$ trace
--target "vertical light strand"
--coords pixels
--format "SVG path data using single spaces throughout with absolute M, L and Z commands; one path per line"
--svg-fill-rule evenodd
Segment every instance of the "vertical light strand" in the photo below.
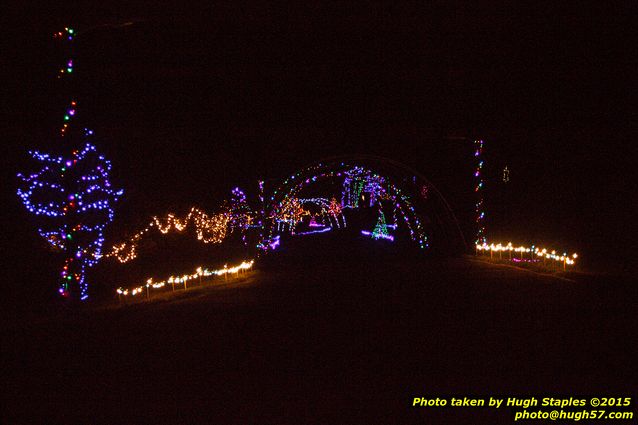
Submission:
M 483 155 L 483 140 L 475 140 L 474 145 L 475 149 L 474 153 L 475 167 L 474 173 L 476 202 L 475 209 L 476 217 L 475 221 L 476 229 L 476 234 L 475 245 L 479 245 L 486 244 L 487 242 L 485 234 L 485 226 L 484 222 L 485 218 L 484 201 L 484 194 L 483 196 L 484 184 L 482 174 L 484 163 L 482 153 Z

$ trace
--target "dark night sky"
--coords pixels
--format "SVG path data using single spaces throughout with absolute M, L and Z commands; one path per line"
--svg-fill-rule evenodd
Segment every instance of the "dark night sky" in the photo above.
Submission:
M 68 24 L 81 31 L 100 25 L 136 21 L 129 27 L 94 29 L 78 36 L 74 87 L 83 121 L 97 132 L 96 142 L 113 162 L 115 181 L 127 191 L 112 232 L 116 234 L 170 208 L 185 208 L 194 203 L 213 209 L 233 185 L 251 188 L 257 178 L 280 178 L 322 157 L 346 153 L 367 153 L 394 158 L 418 169 L 448 194 L 458 210 L 468 206 L 462 194 L 467 162 L 471 144 L 448 136 L 483 137 L 486 142 L 488 212 L 493 211 L 487 234 L 548 240 L 593 256 L 616 244 L 626 253 L 635 235 L 635 200 L 631 186 L 636 127 L 636 45 L 632 40 L 634 11 L 623 6 L 575 7 L 562 3 L 474 2 L 470 5 L 448 2 L 431 9 L 416 5 L 339 6 L 310 1 L 287 7 L 257 1 L 210 4 L 205 10 L 155 9 L 152 2 L 114 6 L 99 1 L 90 7 L 29 10 L 19 2 L 9 5 L 9 49 L 3 60 L 10 76 L 3 86 L 3 180 L 5 247 L 17 247 L 19 269 L 35 262 L 42 254 L 30 220 L 15 195 L 16 173 L 29 165 L 26 149 L 51 147 L 67 97 L 53 76 L 59 55 L 49 34 Z M 496 177 L 505 163 L 512 171 L 512 183 L 505 188 Z

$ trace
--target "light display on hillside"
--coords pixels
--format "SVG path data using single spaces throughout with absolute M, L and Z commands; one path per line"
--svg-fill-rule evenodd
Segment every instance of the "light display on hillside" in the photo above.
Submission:
M 231 200 L 224 203 L 221 212 L 208 218 L 217 217 L 214 225 L 216 237 L 206 241 L 220 243 L 235 229 L 244 228 L 258 255 L 279 249 L 288 237 L 298 237 L 331 233 L 345 230 L 346 214 L 364 216 L 369 215 L 370 205 L 378 207 L 377 223 L 369 230 L 359 230 L 360 234 L 375 240 L 395 241 L 402 233 L 401 240 L 408 240 L 407 236 L 421 248 L 430 246 L 424 222 L 431 226 L 432 221 L 424 207 L 441 196 L 431 183 L 416 180 L 412 175 L 409 179 L 402 179 L 403 187 L 399 187 L 392 179 L 381 175 L 364 166 L 341 163 L 328 166 L 320 164 L 308 167 L 291 176 L 271 192 L 266 194 L 263 181 L 259 182 L 257 205 L 251 206 L 249 198 L 239 189 L 233 189 Z M 477 253 L 482 252 L 504 253 L 515 262 L 527 262 L 562 261 L 565 267 L 574 264 L 576 256 L 559 255 L 532 247 L 532 253 L 508 246 L 504 247 L 478 244 L 476 248 Z M 182 231 L 193 218 L 188 216 L 180 219 L 170 215 L 162 220 L 154 219 L 152 226 L 164 231 L 173 230 Z M 349 200 L 349 206 L 343 206 L 336 196 L 303 197 L 303 193 L 331 193 L 335 186 L 344 188 L 340 198 Z M 357 208 L 350 196 L 352 184 L 363 183 Z M 478 157 L 476 193 L 480 193 L 482 186 L 480 176 L 483 161 Z M 183 278 L 173 278 L 172 284 L 187 284 Z M 245 225 L 245 216 L 256 216 L 251 224 Z M 477 143 L 477 158 L 481 153 L 481 143 Z M 139 294 L 146 286 L 137 287 Z M 345 179 L 350 179 L 350 183 L 343 185 Z M 386 212 L 391 222 L 387 222 Z M 376 199 L 370 199 L 373 193 Z

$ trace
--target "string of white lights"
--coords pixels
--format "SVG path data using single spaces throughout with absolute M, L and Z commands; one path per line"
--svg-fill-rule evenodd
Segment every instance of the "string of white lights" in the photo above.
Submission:
M 506 251 L 509 255 L 509 259 L 513 261 L 544 261 L 549 260 L 562 263 L 564 267 L 568 265 L 573 266 L 579 255 L 575 253 L 568 255 L 566 251 L 558 255 L 556 250 L 551 250 L 544 248 L 540 248 L 533 245 L 530 247 L 520 246 L 516 247 L 510 242 L 506 244 L 499 243 L 497 244 L 490 244 L 484 243 L 475 245 L 477 253 L 484 252 L 490 252 L 490 256 L 495 252 L 499 253 L 501 260 L 502 258 L 502 253 Z M 529 253 L 529 259 L 524 255 Z M 516 254 L 519 254 L 517 259 Z M 512 252 L 515 253 L 513 257 Z
M 247 270 L 252 268 L 254 264 L 254 260 L 244 261 L 238 265 L 232 267 L 224 266 L 224 268 L 214 270 L 210 270 L 206 268 L 198 267 L 193 274 L 188 274 L 180 276 L 171 276 L 164 280 L 156 282 L 150 277 L 145 284 L 131 288 L 126 289 L 121 287 L 116 290 L 117 296 L 134 296 L 146 292 L 146 296 L 150 296 L 150 289 L 162 289 L 169 283 L 174 290 L 176 285 L 183 285 L 185 290 L 189 281 L 203 277 L 216 276 L 222 276 L 230 274 L 236 274 L 243 270 Z

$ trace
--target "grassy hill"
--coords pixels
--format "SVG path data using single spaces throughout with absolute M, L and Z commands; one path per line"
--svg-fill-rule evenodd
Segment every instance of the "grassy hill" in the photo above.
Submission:
M 420 396 L 553 396 L 600 395 L 629 396 L 637 381 L 635 362 L 636 289 L 629 281 L 604 275 L 578 275 L 571 281 L 480 261 L 472 257 L 447 258 L 425 257 L 385 242 L 366 239 L 346 240 L 338 235 L 316 235 L 284 241 L 280 251 L 259 260 L 254 271 L 230 282 L 149 303 L 95 308 L 26 320 L 17 316 L 3 326 L 2 356 L 4 368 L 2 423 L 307 423 L 513 423 L 510 410 L 439 410 L 411 408 L 413 398 Z

